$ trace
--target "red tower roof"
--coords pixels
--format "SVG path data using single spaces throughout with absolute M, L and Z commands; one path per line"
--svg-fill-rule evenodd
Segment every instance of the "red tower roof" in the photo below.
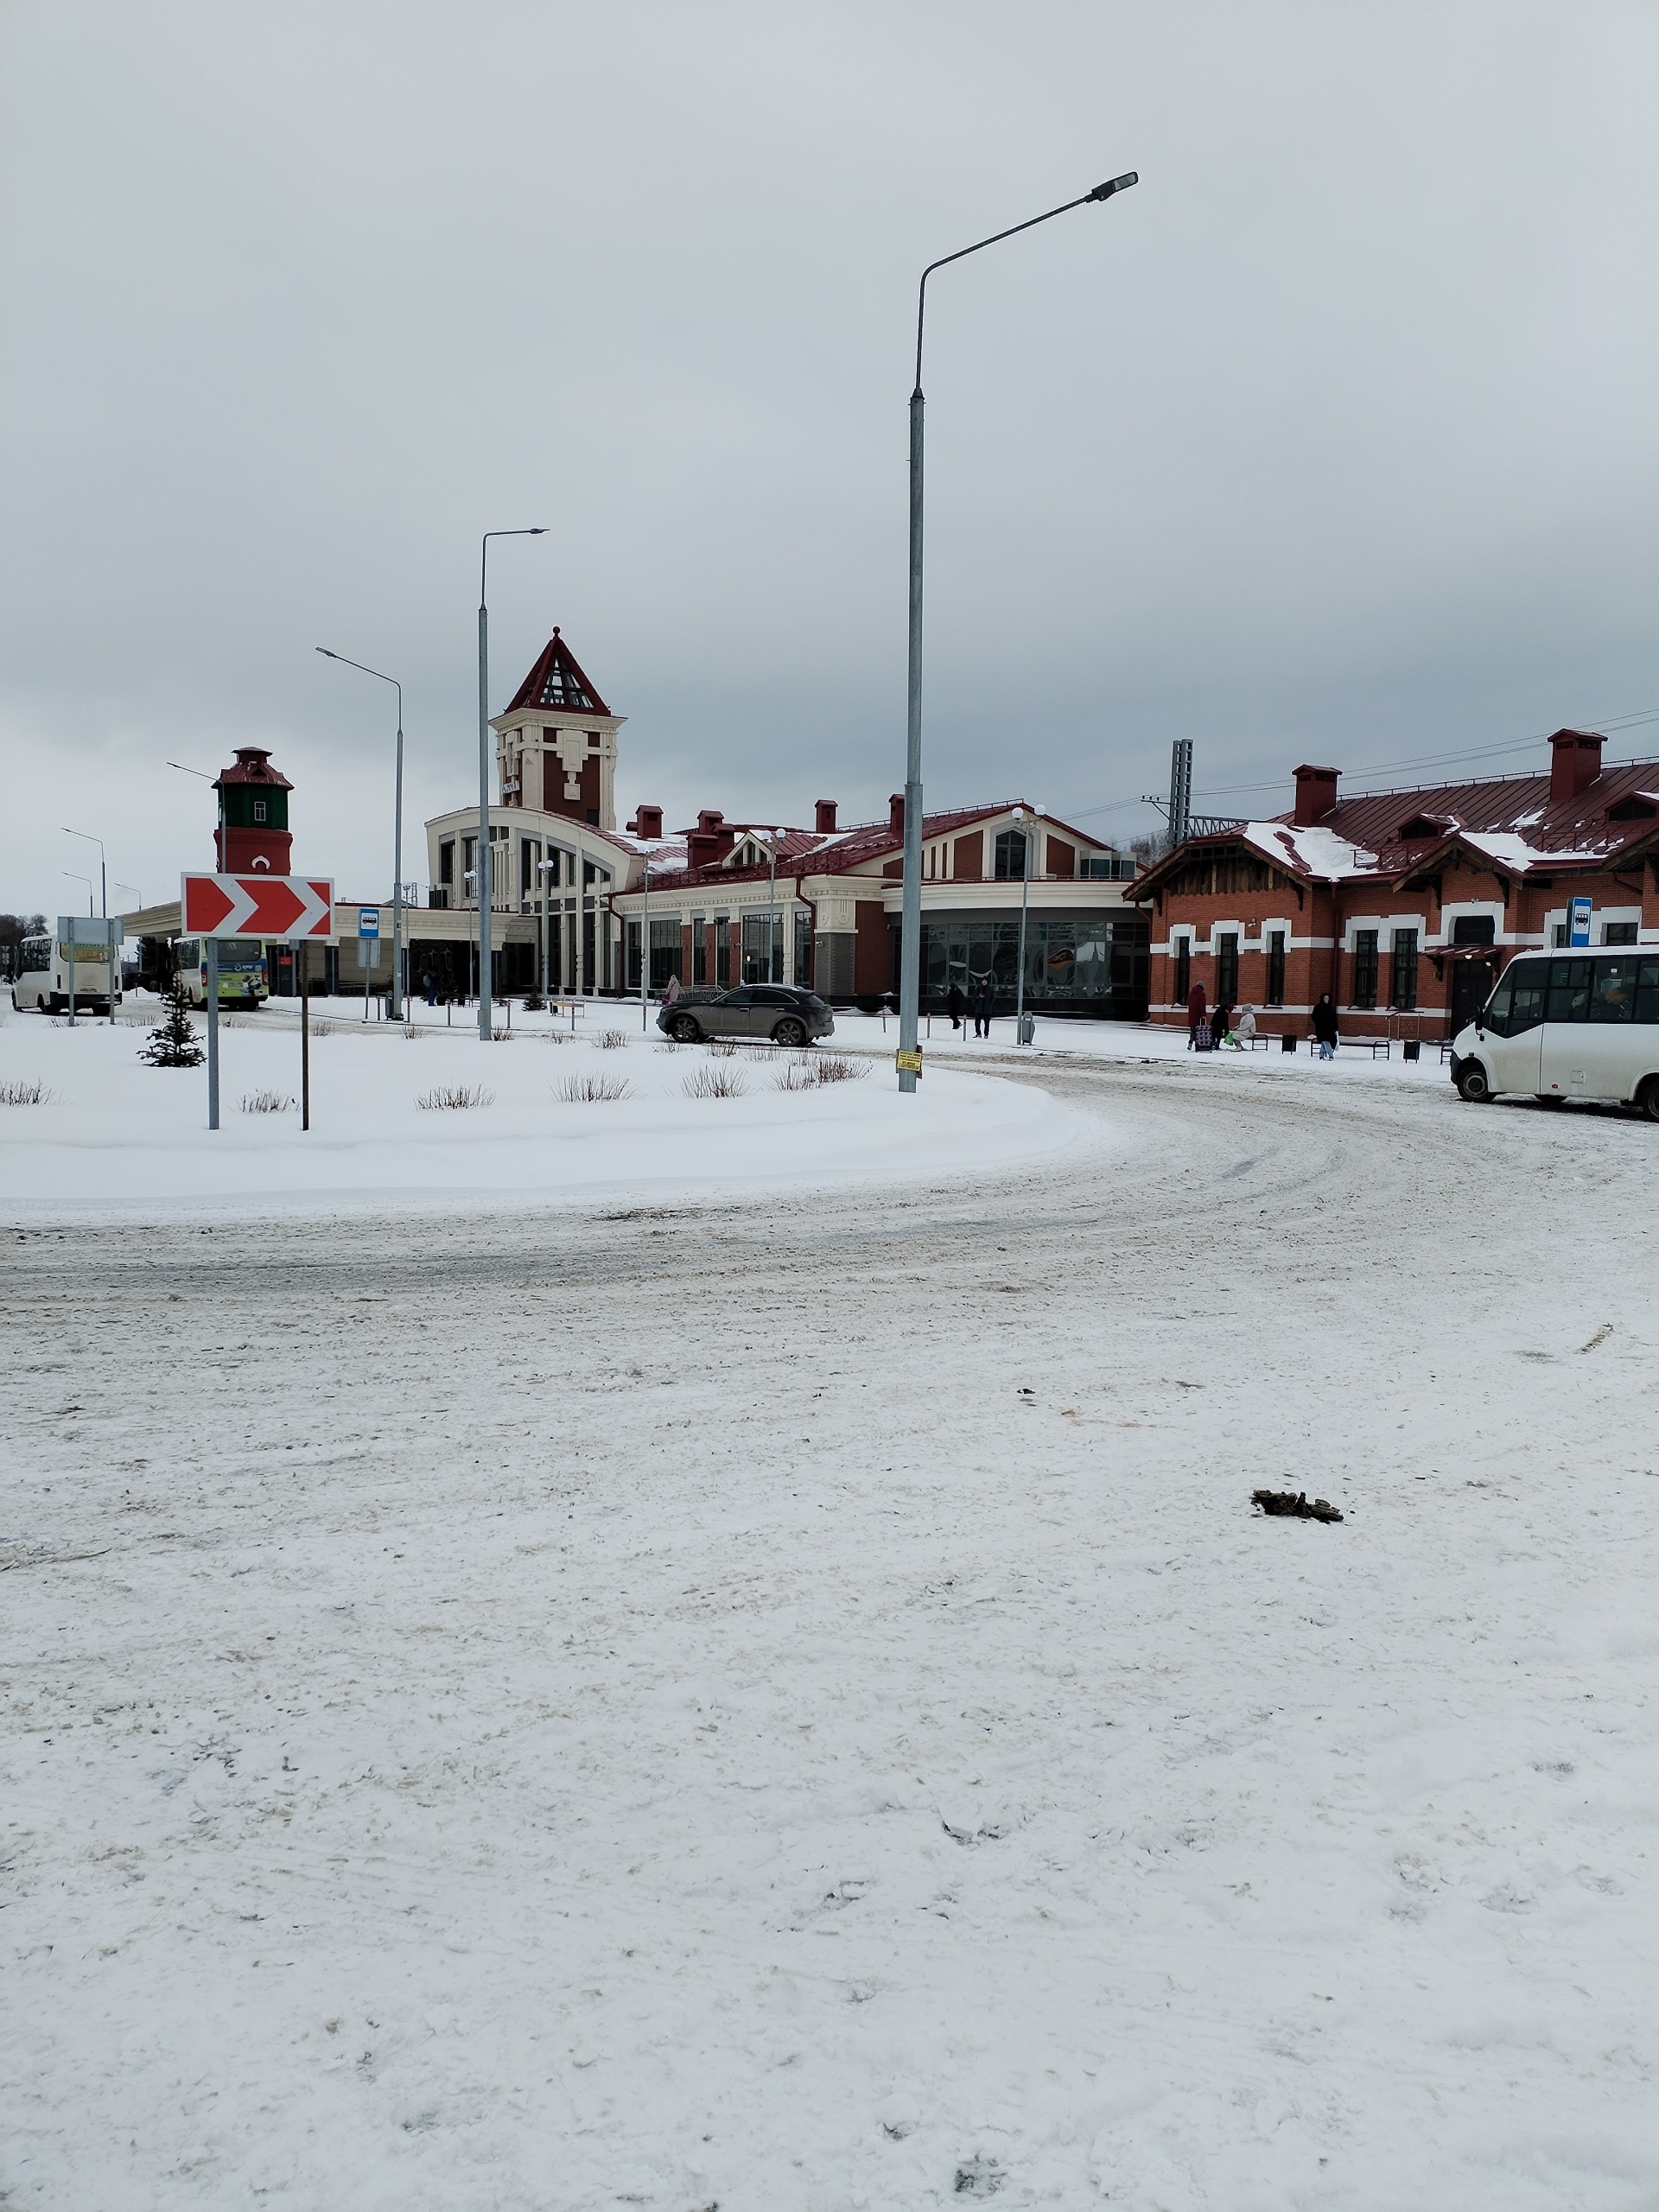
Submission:
M 269 766 L 270 755 L 267 749 L 253 747 L 237 747 L 235 763 L 220 772 L 214 784 L 214 788 L 232 785 L 254 784 L 285 789 L 293 789 L 290 779 Z
M 505 710 L 510 715 L 525 708 L 555 709 L 608 716 L 611 712 L 562 639 L 559 629 L 556 626 L 551 639 Z

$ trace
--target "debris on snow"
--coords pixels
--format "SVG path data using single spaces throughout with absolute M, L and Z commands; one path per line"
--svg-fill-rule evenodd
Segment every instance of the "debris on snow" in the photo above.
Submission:
M 1268 1516 L 1316 1519 L 1326 1522 L 1341 1522 L 1345 1516 L 1322 1497 L 1309 1502 L 1305 1492 L 1294 1493 L 1257 1489 L 1252 1492 L 1252 1503 Z

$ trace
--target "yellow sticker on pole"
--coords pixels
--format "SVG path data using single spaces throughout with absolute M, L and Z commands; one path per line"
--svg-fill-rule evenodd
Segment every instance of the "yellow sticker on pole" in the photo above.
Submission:
M 912 1050 L 899 1049 L 895 1055 L 895 1065 L 897 1072 L 910 1072 L 919 1076 L 922 1071 L 922 1051 L 918 1048 Z

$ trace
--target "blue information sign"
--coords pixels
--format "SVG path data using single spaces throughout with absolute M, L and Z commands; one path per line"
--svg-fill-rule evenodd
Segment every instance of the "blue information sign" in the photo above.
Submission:
M 358 933 L 360 938 L 378 939 L 380 933 L 380 909 L 373 907 L 359 908 Z
M 1592 900 L 1588 896 L 1573 897 L 1569 901 L 1568 912 L 1567 943 L 1569 946 L 1588 948 L 1591 944 L 1591 931 Z

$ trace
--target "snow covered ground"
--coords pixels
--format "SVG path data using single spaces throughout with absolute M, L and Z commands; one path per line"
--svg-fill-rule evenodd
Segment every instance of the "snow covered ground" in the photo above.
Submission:
M 1027 1068 L 1071 1131 L 1065 1148 L 871 1189 L 785 1187 L 506 1212 L 188 1214 L 163 1201 L 112 1222 L 9 1214 L 3 1660 L 7 1852 L 0 2198 L 10 2206 L 141 2212 L 200 2207 L 818 2212 L 976 2201 L 1173 2212 L 1629 2212 L 1654 2204 L 1651 1693 L 1659 1328 L 1652 1128 L 1613 1115 L 1459 1104 L 1442 1075 L 1328 1080 L 1259 1064 L 1045 1062 Z M 1350 1516 L 1332 1528 L 1253 1516 L 1255 1484 L 1317 1490 Z M 444 1048 L 339 1038 L 321 1049 L 354 1077 Z
M 745 1044 L 731 1057 L 670 1045 L 653 1027 L 642 1035 L 638 1007 L 590 1007 L 576 1027 L 518 1016 L 511 1040 L 483 1046 L 461 1012 L 453 1028 L 429 1011 L 414 1035 L 328 1002 L 319 1008 L 311 1049 L 311 1129 L 301 1128 L 298 1015 L 270 1006 L 221 1023 L 221 1128 L 207 1132 L 206 1070 L 156 1070 L 137 1057 L 159 1006 L 141 999 L 117 1022 L 51 1022 L 33 1013 L 0 1015 L 0 1081 L 40 1082 L 51 1095 L 42 1105 L 0 1110 L 0 1209 L 35 1219 L 166 1206 L 259 1216 L 320 1206 L 443 1210 L 464 1200 L 520 1193 L 541 1204 L 757 1191 L 793 1185 L 873 1186 L 925 1173 L 950 1178 L 1055 1154 L 1077 1140 L 1077 1116 L 1045 1094 L 956 1071 L 901 1100 L 891 1071 L 856 1059 L 857 1080 L 787 1089 L 833 1052 L 788 1053 Z M 486 1101 L 460 1110 L 421 1104 L 435 1094 L 483 1089 Z M 624 1088 L 620 1098 L 569 1099 L 567 1090 L 598 1082 Z M 687 1096 L 712 1076 L 737 1083 L 735 1096 Z M 286 1110 L 247 1111 L 262 1096 Z

